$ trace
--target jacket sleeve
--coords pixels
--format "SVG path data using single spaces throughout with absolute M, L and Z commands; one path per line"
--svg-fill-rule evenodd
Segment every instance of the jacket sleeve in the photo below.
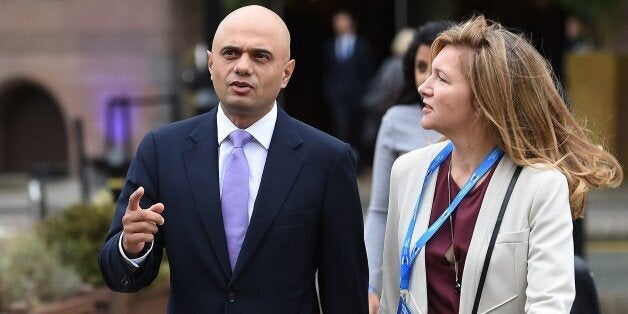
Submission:
M 369 206 L 367 212 L 365 227 L 365 241 L 369 266 L 369 291 L 381 294 L 382 260 L 388 210 L 390 176 L 392 165 L 397 156 L 391 144 L 394 139 L 391 134 L 394 122 L 390 115 L 385 115 L 381 124 L 376 143 L 373 164 L 371 192 Z
M 574 257 L 572 234 L 572 222 L 569 201 L 569 192 L 566 179 L 559 171 L 542 171 L 542 177 L 535 181 L 539 184 L 532 202 L 529 217 L 530 234 L 527 266 L 528 264 L 525 313 L 568 313 L 571 309 L 572 303 L 575 296 Z
M 104 281 L 111 290 L 118 292 L 135 292 L 149 285 L 154 280 L 158 273 L 163 251 L 163 242 L 161 226 L 155 238 L 152 250 L 145 260 L 137 268 L 123 258 L 119 250 L 118 243 L 122 230 L 122 217 L 125 213 L 130 195 L 140 186 L 144 187 L 145 193 L 140 202 L 141 208 L 147 208 L 158 202 L 157 157 L 153 133 L 149 133 L 142 141 L 131 164 L 122 190 L 116 204 L 116 210 L 109 230 L 99 256 L 98 262 Z
M 368 313 L 367 291 L 368 287 L 368 269 L 363 236 L 363 222 L 361 206 L 357 185 L 355 165 L 350 148 L 345 144 L 334 160 L 329 173 L 323 204 L 323 211 L 320 222 L 315 256 L 318 268 L 318 278 L 320 299 L 323 313 Z
M 394 163 L 391 172 L 388 211 L 388 217 L 386 227 L 384 243 L 382 268 L 383 274 L 382 294 L 380 301 L 380 313 L 392 313 L 396 312 L 399 299 L 400 269 L 400 254 L 398 236 L 400 214 L 397 185 L 399 180 L 398 168 L 398 164 Z

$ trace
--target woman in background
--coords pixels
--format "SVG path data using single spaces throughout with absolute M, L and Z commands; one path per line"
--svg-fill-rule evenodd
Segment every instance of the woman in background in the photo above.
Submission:
M 561 97 L 549 64 L 526 40 L 481 17 L 475 17 L 442 33 L 432 45 L 430 77 L 418 88 L 424 102 L 422 128 L 437 131 L 449 140 L 411 152 L 397 159 L 392 169 L 389 208 L 385 239 L 383 271 L 382 313 L 427 313 L 471 313 L 476 295 L 481 292 L 478 313 L 569 313 L 574 297 L 574 257 L 572 235 L 572 218 L 583 215 L 586 196 L 590 187 L 616 187 L 621 183 L 623 175 L 620 165 L 611 154 L 589 141 L 586 130 L 577 123 Z M 478 292 L 478 283 L 494 226 L 509 183 L 517 167 L 523 167 L 507 206 L 496 240 L 482 290 Z
M 404 88 L 396 105 L 387 110 L 383 118 L 376 141 L 374 154 L 371 192 L 365 227 L 365 238 L 369 267 L 369 313 L 376 313 L 379 306 L 379 295 L 381 291 L 381 275 L 382 255 L 388 206 L 390 172 L 395 159 L 404 153 L 436 142 L 441 135 L 433 131 L 426 131 L 420 125 L 422 116 L 417 86 L 423 83 L 428 75 L 429 53 L 431 45 L 435 38 L 452 24 L 444 21 L 434 21 L 426 24 L 418 28 L 403 58 L 403 66 Z

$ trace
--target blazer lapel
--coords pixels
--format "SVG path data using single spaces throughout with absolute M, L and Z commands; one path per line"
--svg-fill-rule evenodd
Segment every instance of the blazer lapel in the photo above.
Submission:
M 491 235 L 501 206 L 503 201 L 504 195 L 515 168 L 515 164 L 505 155 L 504 155 L 498 165 L 490 181 L 480 209 L 467 254 L 465 265 L 463 272 L 461 296 L 460 301 L 460 312 L 463 313 L 471 312 L 477 291 L 479 279 L 490 240 Z
M 251 218 L 238 260 L 231 278 L 232 283 L 251 258 L 270 226 L 285 200 L 304 163 L 304 158 L 298 154 L 295 150 L 303 141 L 293 121 L 282 109 L 278 108 L 277 120 L 268 152 L 259 189 Z
M 416 291 L 419 298 L 412 298 L 415 304 L 419 313 L 427 313 L 427 294 L 425 254 L 425 248 L 424 246 L 414 262 L 413 279 L 410 283 L 412 291 Z M 428 179 L 423 198 L 419 210 L 419 214 L 412 239 L 411 245 L 414 245 L 422 234 L 426 231 L 429 226 L 429 221 L 431 214 L 438 170 L 436 170 Z M 444 142 L 432 151 L 432 155 L 424 163 L 424 169 L 420 173 L 420 183 L 422 186 L 424 177 L 427 172 L 428 166 L 432 160 L 442 150 L 446 143 Z M 409 224 L 411 212 L 414 208 L 412 207 L 407 218 L 405 225 L 401 230 L 402 234 L 401 242 L 404 238 Z M 420 192 L 421 186 L 419 185 L 412 204 L 413 205 Z
M 229 262 L 221 210 L 218 171 L 218 151 L 216 117 L 216 108 L 207 114 L 206 118 L 202 119 L 189 135 L 196 144 L 183 152 L 183 157 L 193 198 L 205 232 L 211 244 L 226 277 L 231 276 L 231 268 Z

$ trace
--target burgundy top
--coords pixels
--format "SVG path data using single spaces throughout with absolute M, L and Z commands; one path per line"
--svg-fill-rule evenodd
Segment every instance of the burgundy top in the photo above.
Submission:
M 428 242 L 425 248 L 428 313 L 459 313 L 460 294 L 455 291 L 455 275 L 454 264 L 445 258 L 445 253 L 451 245 L 451 230 L 448 218 Z M 468 193 L 459 204 L 457 209 L 452 215 L 454 231 L 455 255 L 459 265 L 458 270 L 459 281 L 462 281 L 462 274 L 464 269 L 465 261 L 475 225 L 486 190 L 495 169 L 496 162 L 487 174 L 486 179 Z M 448 182 L 447 177 L 451 155 L 441 165 L 438 172 L 434 197 L 429 224 L 431 225 L 445 210 L 449 204 Z M 454 180 L 450 177 L 451 200 L 453 200 L 460 190 Z

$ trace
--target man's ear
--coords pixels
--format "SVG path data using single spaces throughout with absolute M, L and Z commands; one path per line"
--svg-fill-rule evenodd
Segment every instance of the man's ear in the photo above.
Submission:
M 210 78 L 212 78 L 213 74 L 213 66 L 212 55 L 211 51 L 208 50 L 207 52 L 208 58 L 208 63 L 207 61 L 208 67 L 208 69 L 210 74 Z
M 283 75 L 281 87 L 284 88 L 286 87 L 290 79 L 295 68 L 296 61 L 294 59 L 290 59 L 286 64 L 283 71 Z

